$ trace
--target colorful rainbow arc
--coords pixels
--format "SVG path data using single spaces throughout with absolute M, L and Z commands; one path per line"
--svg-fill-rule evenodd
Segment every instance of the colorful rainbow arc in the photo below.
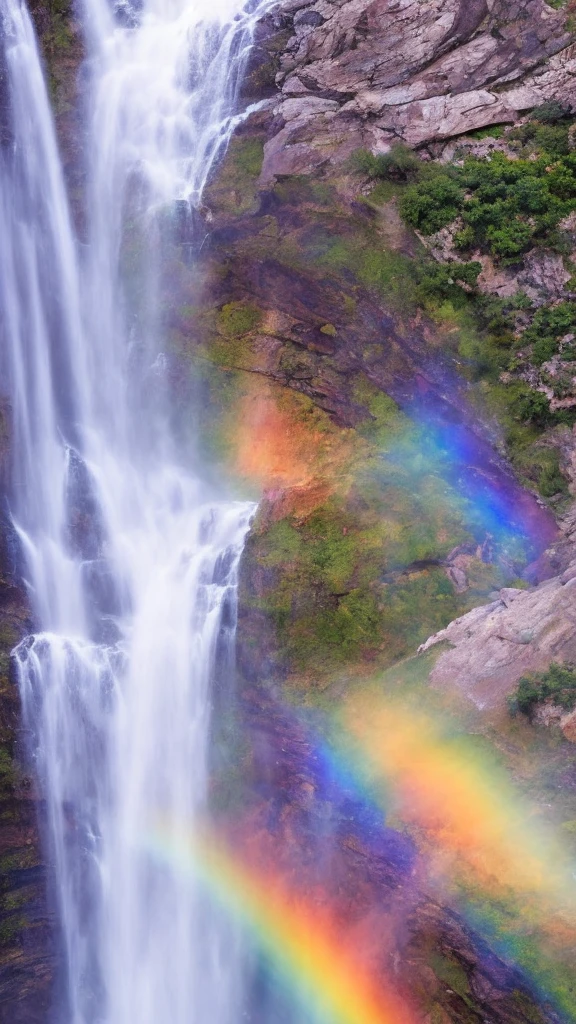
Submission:
M 342 1024 L 414 1024 L 415 1019 L 406 1003 L 381 979 L 368 970 L 366 964 L 346 946 L 344 937 L 323 907 L 304 900 L 288 888 L 283 880 L 251 866 L 234 851 L 234 858 L 222 838 L 205 832 L 194 839 L 161 827 L 147 837 L 146 848 L 158 859 L 200 883 L 213 899 L 246 928 L 263 954 L 273 963 L 290 993 L 309 1014 L 311 1020 Z

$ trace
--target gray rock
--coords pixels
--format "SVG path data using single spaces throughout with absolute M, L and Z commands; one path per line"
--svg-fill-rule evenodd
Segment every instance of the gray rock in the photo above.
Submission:
M 278 174 L 311 171 L 327 160 L 339 162 L 360 145 L 384 152 L 398 139 L 414 147 L 451 138 L 491 124 L 514 122 L 520 113 L 552 97 L 565 102 L 576 99 L 576 52 L 562 12 L 554 10 L 542 0 L 319 0 L 300 7 L 294 19 L 294 34 L 285 47 L 277 80 L 282 94 L 274 114 L 285 127 L 266 145 L 262 179 L 264 183 Z M 331 103 L 329 107 L 308 102 L 315 99 Z
M 420 648 L 421 653 L 444 641 L 450 647 L 440 654 L 431 673 L 431 682 L 440 688 L 455 689 L 466 694 L 471 701 L 481 708 L 501 706 L 524 673 L 546 670 L 552 661 L 576 662 L 576 563 L 568 570 L 528 590 L 505 588 L 500 593 L 499 600 L 475 609 L 451 623 L 443 630 L 429 638 Z

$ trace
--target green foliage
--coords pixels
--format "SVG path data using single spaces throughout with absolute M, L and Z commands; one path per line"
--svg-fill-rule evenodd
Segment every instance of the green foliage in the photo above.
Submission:
M 548 399 L 543 393 L 534 390 L 527 385 L 519 384 L 515 389 L 511 407 L 513 413 L 517 419 L 526 424 L 533 424 L 539 427 L 544 427 L 550 424 L 555 419 L 550 411 Z
M 462 187 L 449 171 L 434 175 L 421 183 L 410 186 L 403 194 L 400 205 L 401 212 L 406 222 L 427 236 L 436 232 L 453 221 L 461 211 L 465 200 L 465 194 Z
M 504 228 L 498 228 L 493 224 L 489 224 L 486 231 L 486 236 L 492 255 L 508 262 L 513 262 L 526 251 L 531 245 L 533 234 L 532 226 L 515 217 Z
M 568 710 L 573 708 L 576 704 L 576 670 L 574 666 L 553 663 L 547 672 L 541 673 L 532 673 L 522 677 L 519 681 L 517 689 L 508 699 L 508 707 L 511 714 L 521 713 L 527 715 L 531 720 L 538 705 L 548 700 L 552 703 Z
M 483 128 L 481 128 L 469 133 L 469 137 L 479 140 L 486 138 L 492 138 L 497 139 L 503 137 L 505 125 L 501 124 L 496 124 L 494 125 L 489 125 Z
M 533 344 L 532 359 L 538 366 L 547 361 L 558 352 L 560 339 L 568 333 L 576 333 L 576 303 L 566 301 L 553 306 L 544 306 L 537 310 L 530 325 L 523 335 L 523 343 Z
M 555 100 L 549 100 L 533 110 L 531 119 L 544 124 L 555 124 L 572 118 L 573 112 L 571 106 Z
M 538 490 L 543 497 L 549 498 L 567 491 L 566 481 L 560 471 L 559 460 L 557 452 L 550 452 L 553 458 L 548 464 L 543 466 L 538 477 Z
M 259 190 L 258 179 L 263 161 L 263 144 L 262 139 L 235 135 L 232 139 L 225 156 L 218 168 L 218 175 L 207 185 L 206 198 L 215 214 L 221 212 L 228 215 L 239 216 L 256 210 Z
M 410 148 L 399 143 L 392 147 L 388 153 L 375 155 L 367 150 L 359 150 L 354 154 L 353 163 L 359 170 L 367 174 L 372 178 L 377 178 L 402 181 L 408 181 L 417 177 L 421 167 L 421 161 Z
M 534 244 L 545 241 L 549 243 L 560 220 L 576 206 L 576 155 L 569 152 L 567 125 L 529 123 L 521 128 L 522 138 L 533 141 L 543 152 L 537 159 L 513 160 L 498 151 L 484 159 L 468 156 L 460 167 L 421 166 L 419 180 L 405 189 L 399 206 L 406 222 L 428 236 L 460 217 L 463 225 L 454 239 L 461 250 L 477 246 L 505 263 L 514 263 Z
M 431 261 L 422 264 L 417 268 L 418 282 L 416 292 L 416 298 L 425 305 L 429 300 L 450 301 L 456 306 L 466 305 L 466 294 L 461 285 L 471 289 L 475 289 L 478 276 L 482 269 L 481 263 L 475 261 L 466 263 L 454 262 L 446 264 Z
M 510 136 L 512 141 L 517 140 L 530 151 L 540 151 L 554 158 L 560 158 L 569 154 L 570 150 L 569 123 L 556 123 L 552 121 L 541 123 L 535 120 L 531 120 L 511 131 Z
M 241 145 L 236 146 L 235 159 L 236 168 L 241 174 L 252 177 L 258 176 L 262 167 L 263 153 L 263 145 L 261 140 L 257 138 L 247 138 L 242 140 Z

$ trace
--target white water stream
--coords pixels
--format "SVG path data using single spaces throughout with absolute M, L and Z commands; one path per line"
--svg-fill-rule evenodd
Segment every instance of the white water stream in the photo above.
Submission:
M 237 568 L 252 511 L 252 504 L 225 500 L 211 492 L 178 451 L 170 432 L 159 314 L 159 266 L 166 223 L 190 214 L 235 125 L 237 92 L 255 23 L 263 5 L 236 0 L 145 0 L 139 3 L 84 0 L 88 87 L 88 245 L 79 246 L 72 227 L 47 95 L 29 16 L 18 0 L 0 0 L 4 60 L 0 68 L 0 296 L 2 349 L 6 353 L 13 415 L 15 475 L 11 504 L 38 631 L 16 649 L 26 728 L 47 808 L 47 825 L 66 963 L 66 996 L 57 1019 L 65 1024 L 227 1024 L 237 1017 L 236 971 L 231 937 L 191 885 L 148 859 L 144 837 L 159 816 L 167 829 L 192 828 L 205 803 L 211 692 L 217 657 L 234 643 Z M 138 302 L 124 294 L 120 259 L 127 230 L 136 234 L 144 249 Z

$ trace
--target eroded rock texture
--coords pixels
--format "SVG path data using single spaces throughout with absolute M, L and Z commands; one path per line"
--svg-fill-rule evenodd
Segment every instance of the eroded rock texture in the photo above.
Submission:
M 397 140 L 417 147 L 497 123 L 514 122 L 520 113 L 552 98 L 566 103 L 576 99 L 576 54 L 564 12 L 554 10 L 542 0 L 321 0 L 311 4 L 298 0 L 283 7 L 293 12 L 294 35 L 285 46 L 277 79 L 282 95 L 275 112 L 277 132 L 267 144 L 262 179 L 266 181 L 279 174 L 308 172 L 330 159 L 341 160 L 361 144 L 382 152 Z
M 573 510 L 566 523 L 562 540 L 547 552 L 537 568 L 546 573 L 554 569 L 561 571 L 528 590 L 504 587 L 495 601 L 477 608 L 450 623 L 447 627 L 428 639 L 419 650 L 425 651 L 439 643 L 446 642 L 450 647 L 441 653 L 431 673 L 430 680 L 436 685 L 461 690 L 480 708 L 493 707 L 503 703 L 507 694 L 511 693 L 523 674 L 547 670 L 552 662 L 576 663 L 576 529 Z

